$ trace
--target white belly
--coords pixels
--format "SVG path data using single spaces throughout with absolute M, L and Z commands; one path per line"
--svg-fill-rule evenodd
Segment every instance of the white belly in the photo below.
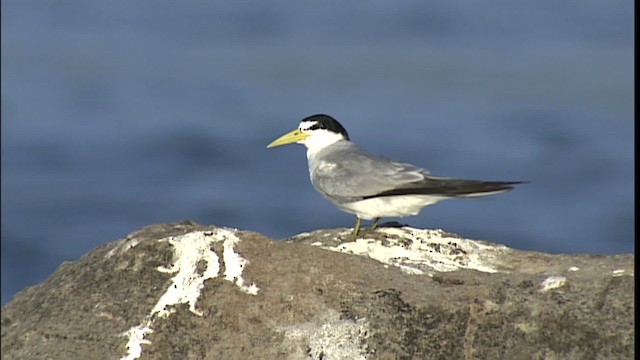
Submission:
M 368 199 L 344 204 L 335 204 L 342 210 L 354 214 L 360 218 L 366 220 L 371 220 L 380 217 L 402 217 L 406 216 L 417 215 L 423 207 L 427 206 L 448 198 L 449 197 L 425 195 L 405 195 L 403 196 L 391 196 Z

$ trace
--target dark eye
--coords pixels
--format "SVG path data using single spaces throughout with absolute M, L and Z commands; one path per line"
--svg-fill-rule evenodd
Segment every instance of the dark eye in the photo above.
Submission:
M 313 125 L 308 129 L 311 130 L 325 129 L 325 128 L 321 123 L 317 123 Z

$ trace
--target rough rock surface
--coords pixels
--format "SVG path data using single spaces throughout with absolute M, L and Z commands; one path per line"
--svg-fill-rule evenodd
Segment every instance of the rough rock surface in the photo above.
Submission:
M 443 359 L 632 359 L 634 355 L 634 256 L 558 255 L 519 251 L 486 242 L 467 240 L 441 231 L 386 227 L 355 242 L 338 243 L 337 238 L 346 238 L 346 229 L 322 230 L 278 242 L 255 233 L 186 222 L 150 226 L 94 250 L 77 261 L 62 264 L 47 281 L 23 291 L 2 308 L 2 359 Z

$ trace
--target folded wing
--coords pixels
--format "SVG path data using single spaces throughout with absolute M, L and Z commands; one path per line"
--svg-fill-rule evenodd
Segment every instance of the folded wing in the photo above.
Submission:
M 351 142 L 345 141 L 342 145 L 333 147 L 329 153 L 323 155 L 319 163 L 312 167 L 311 178 L 313 185 L 325 197 L 341 202 L 347 202 L 378 197 L 408 195 L 439 195 L 453 197 L 467 197 L 485 195 L 510 190 L 512 186 L 522 182 L 514 181 L 487 181 L 456 179 L 430 176 L 428 171 L 410 164 L 397 162 L 387 158 L 370 154 L 361 149 Z

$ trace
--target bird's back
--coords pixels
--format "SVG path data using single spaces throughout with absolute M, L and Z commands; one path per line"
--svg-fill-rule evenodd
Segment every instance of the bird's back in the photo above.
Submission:
M 424 179 L 428 172 L 424 169 L 419 168 L 409 164 L 397 162 L 387 158 L 371 154 L 362 149 L 352 142 L 347 140 L 343 140 L 323 149 L 309 158 L 310 177 L 315 188 L 324 196 L 331 200 L 340 202 L 353 201 L 394 189 L 401 185 L 420 181 Z
M 458 179 L 430 176 L 427 170 L 407 163 L 403 163 L 369 153 L 359 147 L 351 141 L 343 140 L 323 149 L 309 158 L 309 164 L 311 180 L 315 188 L 328 199 L 336 203 L 343 203 L 380 197 L 412 195 L 423 195 L 445 197 L 469 197 L 487 195 L 512 189 L 511 185 L 522 183 L 518 181 L 489 181 Z

